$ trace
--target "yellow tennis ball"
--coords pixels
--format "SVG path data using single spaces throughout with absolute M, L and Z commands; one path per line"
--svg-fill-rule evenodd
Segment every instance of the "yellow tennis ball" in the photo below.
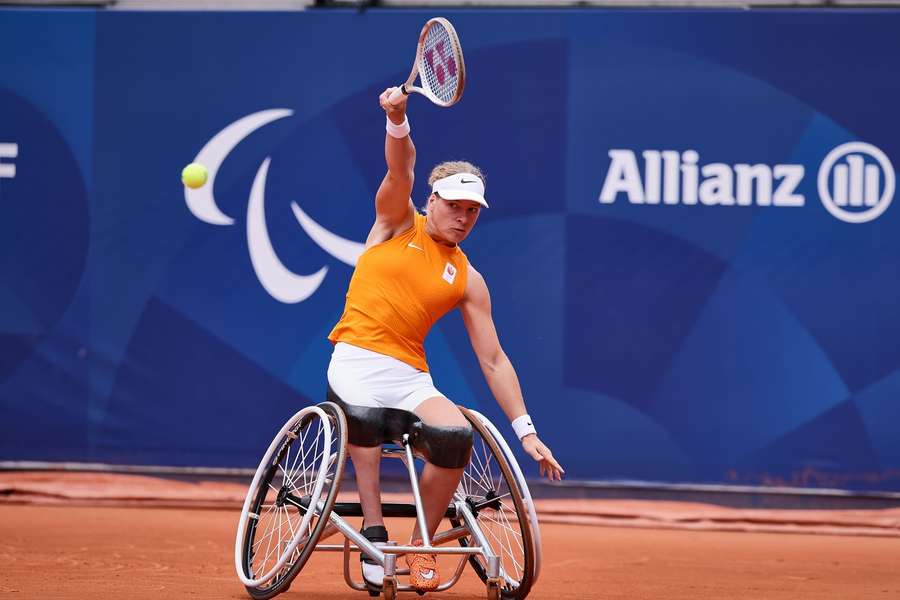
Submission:
M 208 176 L 207 169 L 202 165 L 198 163 L 190 163 L 182 170 L 182 182 L 189 188 L 195 189 L 200 187 L 206 183 Z

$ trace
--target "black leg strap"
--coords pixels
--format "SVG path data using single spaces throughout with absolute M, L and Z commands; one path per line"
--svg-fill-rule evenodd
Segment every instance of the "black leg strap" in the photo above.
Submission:
M 388 541 L 388 533 L 385 527 L 381 525 L 374 525 L 360 530 L 360 533 L 371 542 L 376 543 L 384 543 Z M 378 564 L 364 553 L 360 553 L 360 561 L 372 564 Z

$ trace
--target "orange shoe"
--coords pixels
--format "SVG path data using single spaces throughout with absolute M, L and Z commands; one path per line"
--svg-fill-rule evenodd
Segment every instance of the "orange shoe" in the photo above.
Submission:
M 426 592 L 435 590 L 438 586 L 440 582 L 439 574 L 437 568 L 436 555 L 432 554 L 406 554 L 405 559 L 410 571 L 409 577 L 410 583 L 417 590 L 421 592 Z M 423 544 L 420 539 L 411 544 L 419 546 Z

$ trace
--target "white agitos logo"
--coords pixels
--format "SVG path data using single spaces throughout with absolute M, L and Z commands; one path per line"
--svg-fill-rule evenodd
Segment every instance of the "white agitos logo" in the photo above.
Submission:
M 279 259 L 271 243 L 265 220 L 265 188 L 267 173 L 271 159 L 267 157 L 258 169 L 250 193 L 247 211 L 247 239 L 252 266 L 262 286 L 272 297 L 284 303 L 298 303 L 309 297 L 318 289 L 329 268 L 324 266 L 314 273 L 307 275 L 293 273 Z M 209 224 L 230 226 L 234 224 L 234 219 L 223 213 L 217 205 L 213 193 L 216 174 L 223 161 L 237 144 L 257 129 L 271 122 L 292 115 L 293 111 L 286 109 L 271 109 L 248 115 L 228 125 L 208 142 L 194 158 L 194 162 L 202 164 L 208 169 L 207 185 L 197 189 L 185 188 L 185 199 L 190 212 L 199 219 Z M 311 219 L 296 202 L 292 202 L 291 208 L 302 229 L 327 253 L 344 263 L 354 267 L 365 245 L 343 238 L 327 230 Z
M 671 150 L 646 150 L 641 153 L 643 169 L 635 152 L 628 149 L 611 149 L 608 153 L 611 160 L 598 199 L 601 204 L 612 204 L 622 193 L 632 205 L 679 205 L 803 207 L 806 199 L 799 189 L 805 175 L 805 165 L 793 164 L 701 163 L 699 153 L 693 149 L 682 152 Z M 877 147 L 861 142 L 851 142 L 835 147 L 823 160 L 818 173 L 818 193 L 825 208 L 836 218 L 849 223 L 861 223 L 873 220 L 882 214 L 892 202 L 895 186 L 895 173 L 889 158 Z

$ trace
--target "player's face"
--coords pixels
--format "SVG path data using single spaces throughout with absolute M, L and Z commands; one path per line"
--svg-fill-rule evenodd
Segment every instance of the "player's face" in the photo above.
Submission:
M 457 245 L 466 238 L 477 220 L 482 207 L 479 203 L 469 200 L 445 200 L 433 193 L 429 200 L 429 220 L 433 228 L 429 233 L 439 242 L 449 245 Z

